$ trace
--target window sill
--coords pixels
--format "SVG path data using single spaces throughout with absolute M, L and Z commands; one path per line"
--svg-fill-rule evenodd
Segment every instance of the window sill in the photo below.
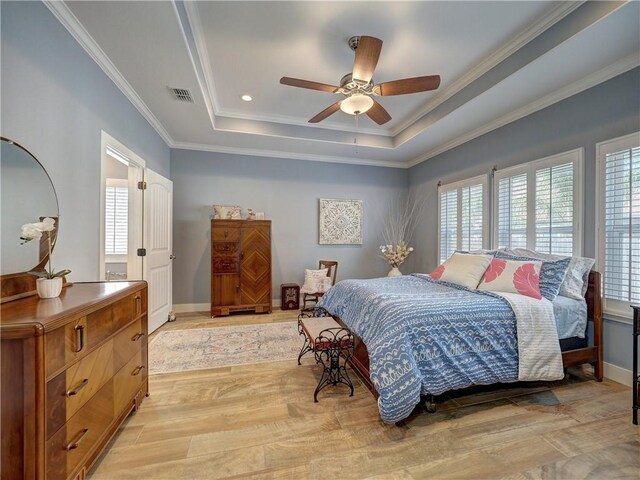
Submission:
M 632 316 L 632 312 L 630 308 L 630 312 L 627 316 L 618 311 L 604 310 L 603 313 L 603 317 L 607 320 L 628 325 L 633 325 Z

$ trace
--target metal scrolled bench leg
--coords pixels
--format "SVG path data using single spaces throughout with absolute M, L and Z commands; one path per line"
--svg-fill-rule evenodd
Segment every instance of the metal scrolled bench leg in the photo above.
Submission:
M 353 396 L 354 388 L 347 371 L 346 366 L 353 356 L 354 350 L 354 338 L 352 333 L 347 329 L 339 326 L 327 311 L 321 308 L 316 308 L 310 311 L 302 311 L 298 318 L 298 331 L 304 338 L 304 343 L 298 358 L 298 365 L 302 357 L 310 351 L 314 352 L 316 363 L 323 365 L 323 372 L 314 393 L 314 402 L 318 402 L 317 395 L 327 384 L 335 386 L 340 383 L 346 385 L 350 388 L 350 396 Z

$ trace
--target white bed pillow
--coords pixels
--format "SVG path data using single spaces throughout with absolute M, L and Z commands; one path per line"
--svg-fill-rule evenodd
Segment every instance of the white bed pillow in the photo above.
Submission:
M 434 279 L 448 282 L 463 286 L 470 289 L 476 289 L 485 271 L 494 257 L 491 255 L 455 253 L 450 257 L 432 273 L 429 275 Z
M 540 273 L 542 266 L 542 261 L 530 261 L 510 260 L 499 258 L 493 258 L 478 288 L 479 290 L 512 293 L 516 293 L 538 299 L 543 299 L 540 289 L 539 283 Z
M 580 300 L 584 299 L 588 286 L 589 273 L 595 264 L 595 259 L 584 257 L 570 257 L 571 259 L 565 276 L 560 288 L 558 295 Z M 542 253 L 522 248 L 505 250 L 508 253 L 521 256 L 527 256 L 544 260 L 559 260 L 567 257 L 565 256 Z
M 303 286 L 301 288 L 301 293 L 307 293 L 311 294 L 316 293 L 320 293 L 325 291 L 325 279 L 328 278 L 327 275 L 328 269 L 313 270 L 309 269 L 305 269 L 305 278 Z

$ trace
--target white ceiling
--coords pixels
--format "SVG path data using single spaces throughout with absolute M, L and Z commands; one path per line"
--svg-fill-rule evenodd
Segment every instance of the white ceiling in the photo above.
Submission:
M 327 161 L 408 167 L 454 146 L 640 65 L 640 4 L 619 2 L 422 2 L 127 2 L 76 1 L 63 3 L 49 2 L 48 6 L 141 111 L 171 147 Z M 279 85 L 280 76 L 288 76 L 337 85 L 341 77 L 352 69 L 353 55 L 346 42 L 350 36 L 364 34 L 379 37 L 385 42 L 374 77 L 376 83 L 413 76 L 439 74 L 443 78 L 438 91 L 378 99 L 394 119 L 381 127 L 363 115 L 356 130 L 355 117 L 339 112 L 315 126 L 306 121 L 338 99 L 334 94 Z M 167 86 L 189 88 L 195 103 L 181 103 L 172 98 Z M 239 95 L 250 93 L 255 101 L 243 102 Z

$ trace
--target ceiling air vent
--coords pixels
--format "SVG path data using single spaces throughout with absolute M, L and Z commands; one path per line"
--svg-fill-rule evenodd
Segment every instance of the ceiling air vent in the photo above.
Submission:
M 191 93 L 188 89 L 172 87 L 168 87 L 172 94 L 175 99 L 180 101 L 189 102 L 193 102 L 193 99 Z

